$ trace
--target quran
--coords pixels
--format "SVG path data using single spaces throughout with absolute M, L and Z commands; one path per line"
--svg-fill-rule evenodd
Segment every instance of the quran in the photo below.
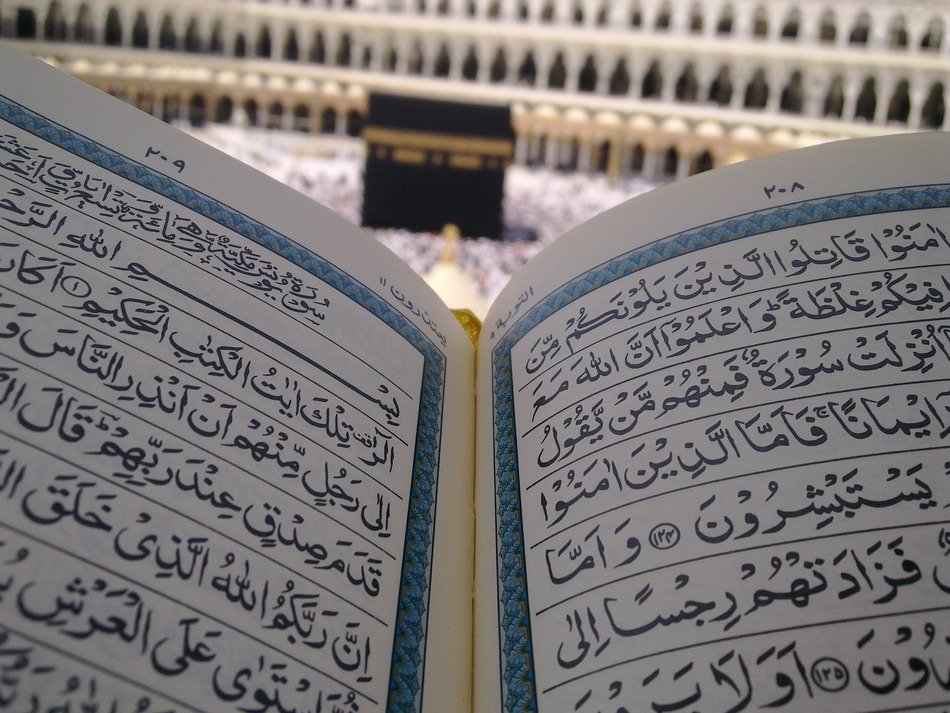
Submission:
M 338 215 L 110 97 L 0 43 L 0 710 L 131 712 L 575 711 L 940 711 L 950 706 L 950 182 L 950 138 L 939 132 L 837 142 L 720 169 L 634 198 L 566 234 L 517 274 L 489 310 L 476 349 L 447 307 L 396 256 Z

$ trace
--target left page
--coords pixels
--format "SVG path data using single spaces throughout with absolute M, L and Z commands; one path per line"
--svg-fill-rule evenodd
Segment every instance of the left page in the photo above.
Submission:
M 190 711 L 340 711 L 467 710 L 470 706 L 472 539 L 472 346 L 447 309 L 400 260 L 341 217 L 149 117 L 0 43 L 0 488 L 0 707 L 13 710 Z

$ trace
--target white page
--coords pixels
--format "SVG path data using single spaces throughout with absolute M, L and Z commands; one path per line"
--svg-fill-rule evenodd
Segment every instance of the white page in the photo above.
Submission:
M 17 709 L 98 705 L 100 710 L 399 710 L 468 707 L 471 545 L 471 349 L 452 315 L 405 265 L 343 219 L 166 126 L 0 45 L 0 311 L 5 325 L 0 338 L 0 667 L 4 667 L 3 700 Z
M 479 583 L 498 582 L 478 603 L 476 705 L 479 710 L 603 711 L 744 710 L 758 709 L 864 711 L 941 709 L 947 705 L 949 569 L 947 460 L 950 431 L 950 216 L 945 168 L 950 149 L 946 134 L 834 144 L 725 169 L 633 200 L 575 230 L 518 275 L 489 314 L 479 360 L 480 387 L 493 396 L 481 402 L 479 453 Z

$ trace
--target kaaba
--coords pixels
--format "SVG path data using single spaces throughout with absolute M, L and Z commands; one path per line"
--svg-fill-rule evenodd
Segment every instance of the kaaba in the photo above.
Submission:
M 402 228 L 417 232 L 439 232 L 448 223 L 456 224 L 463 236 L 500 237 L 502 229 L 502 202 L 505 169 L 513 156 L 514 138 L 509 107 L 430 100 L 383 94 L 371 94 L 369 102 L 369 112 L 363 135 L 367 145 L 362 214 L 362 225 L 375 228 Z

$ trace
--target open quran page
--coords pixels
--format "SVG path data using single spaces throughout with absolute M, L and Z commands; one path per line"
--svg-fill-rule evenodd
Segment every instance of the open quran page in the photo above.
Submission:
M 477 480 L 476 710 L 597 712 L 789 710 L 882 711 L 945 710 L 950 700 L 950 526 L 950 322 L 950 187 L 947 182 L 950 136 L 930 134 L 834 143 L 730 167 L 655 191 L 595 218 L 559 241 L 516 276 L 487 316 L 478 358 L 480 399 Z
M 0 673 L 0 706 L 13 710 L 188 711 L 442 711 L 470 709 L 472 534 L 472 350 L 451 314 L 402 262 L 344 219 L 145 115 L 0 44 Z

